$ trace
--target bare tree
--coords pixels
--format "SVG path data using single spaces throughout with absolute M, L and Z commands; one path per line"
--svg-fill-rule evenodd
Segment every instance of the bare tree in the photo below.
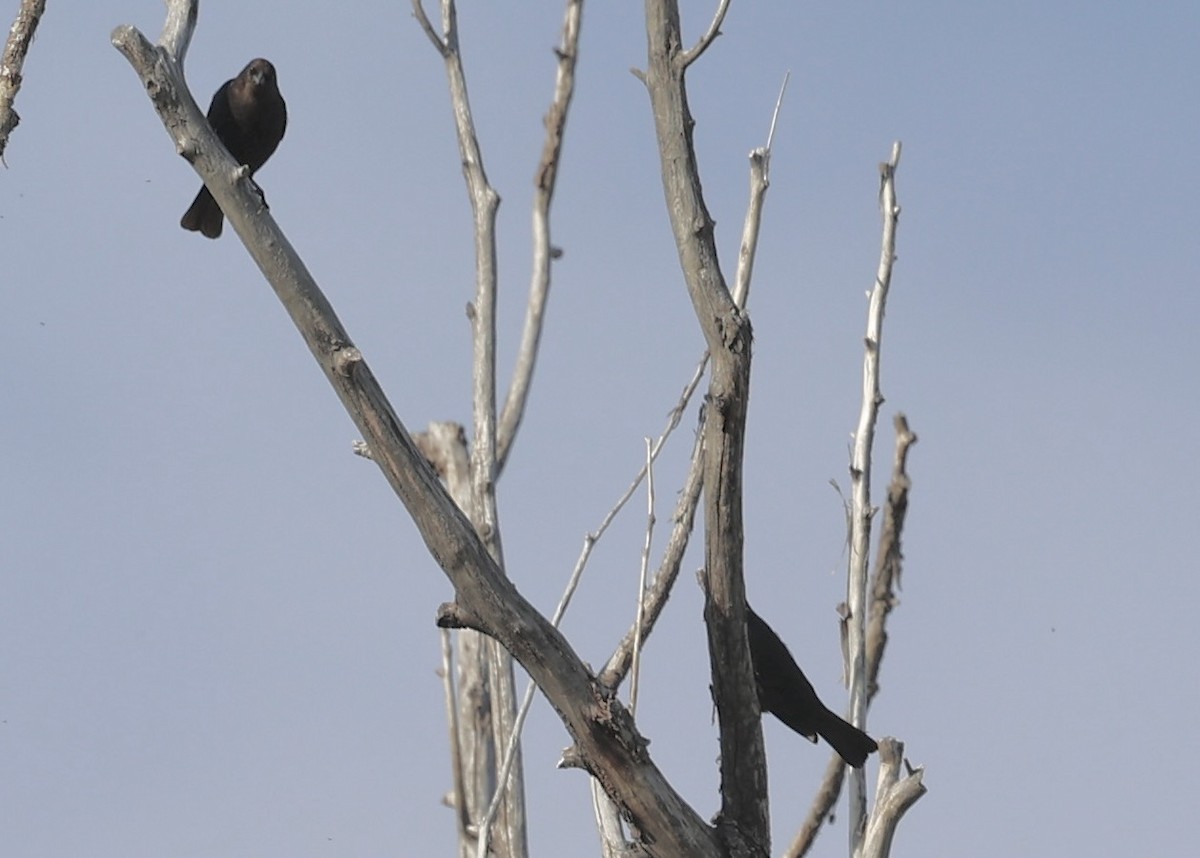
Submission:
M 654 118 L 664 191 L 681 270 L 708 349 L 659 439 L 648 445 L 646 465 L 617 505 L 588 538 L 559 607 L 549 620 L 533 608 L 506 575 L 495 488 L 516 437 L 530 392 L 556 252 L 550 238 L 550 213 L 579 54 L 583 0 L 567 0 L 545 140 L 535 175 L 533 277 L 513 378 L 500 409 L 496 377 L 497 191 L 489 184 L 469 102 L 454 0 L 441 0 L 438 25 L 412 0 L 418 24 L 444 64 L 474 224 L 476 292 L 469 309 L 474 345 L 471 439 L 455 424 L 436 423 L 416 437 L 410 435 L 316 283 L 266 209 L 243 168 L 233 162 L 204 118 L 184 82 L 183 62 L 198 17 L 196 0 L 168 0 L 167 22 L 156 46 L 129 25 L 115 29 L 112 40 L 137 72 L 176 147 L 201 176 L 290 315 L 363 437 L 359 451 L 375 462 L 413 518 L 432 555 L 455 587 L 455 601 L 439 608 L 438 624 L 459 632 L 457 653 L 444 632 L 443 661 L 454 788 L 447 801 L 455 808 L 461 856 L 528 854 L 519 736 L 534 686 L 558 712 L 573 742 L 560 763 L 591 775 L 605 855 L 766 856 L 770 851 L 766 764 L 746 631 L 742 557 L 742 469 L 751 361 L 751 327 L 745 308 L 767 188 L 774 120 L 765 146 L 750 153 L 750 197 L 733 289 L 722 272 L 692 139 L 685 73 L 715 43 L 730 3 L 721 0 L 703 36 L 690 48 L 684 44 L 677 1 L 646 0 L 647 66 L 641 73 Z M 721 746 L 721 810 L 709 825 L 682 799 L 651 760 L 632 713 L 617 693 L 670 594 L 703 496 L 705 617 Z M 666 550 L 652 577 L 645 573 L 632 627 L 598 675 L 583 664 L 557 627 L 595 543 L 646 475 L 708 369 L 708 384 L 690 470 L 678 498 Z M 862 726 L 875 689 L 900 561 L 900 536 L 907 499 L 906 454 L 914 438 L 903 423 L 880 555 L 869 600 L 866 573 L 870 533 L 870 458 L 880 397 L 878 372 L 883 308 L 895 253 L 897 145 L 881 176 L 885 243 L 869 309 L 863 404 L 852 458 L 851 557 L 846 622 L 852 720 Z M 851 852 L 884 856 L 901 815 L 923 791 L 919 769 L 901 777 L 902 744 L 884 739 L 875 809 L 868 815 L 861 771 L 851 781 Z M 793 844 L 794 855 L 807 848 L 840 791 L 845 766 L 832 764 L 809 821 Z M 518 708 L 511 660 L 516 659 L 533 682 Z M 648 574 L 649 537 L 642 564 Z M 654 520 L 651 492 L 648 532 Z

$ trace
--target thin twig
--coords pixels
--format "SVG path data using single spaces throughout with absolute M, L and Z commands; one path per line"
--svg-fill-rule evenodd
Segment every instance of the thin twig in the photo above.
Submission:
M 784 94 L 791 72 L 785 75 L 773 112 L 766 145 L 750 151 L 750 196 L 744 221 L 742 239 L 739 249 L 738 265 L 734 281 L 733 298 L 739 309 L 744 310 L 747 302 L 761 226 L 761 216 L 769 183 L 769 172 L 773 141 Z
M 703 483 L 703 435 L 697 433 L 684 485 L 680 490 L 672 518 L 673 524 L 663 556 L 649 586 L 643 597 L 644 605 L 642 627 L 639 634 L 636 621 L 626 633 L 608 660 L 598 679 L 604 687 L 615 690 L 624 679 L 631 667 L 635 642 L 644 643 L 651 633 L 669 597 L 679 573 L 694 525 L 694 521 Z
M 435 49 L 441 56 L 445 57 L 449 50 L 445 39 L 438 35 L 423 8 L 422 0 L 412 0 L 413 12 L 415 18 Z
M 721 0 L 708 29 L 695 46 L 681 55 L 681 62 L 684 68 L 695 62 L 721 33 L 720 29 L 730 5 L 730 0 Z
M 785 74 L 773 113 L 766 147 L 769 161 L 769 154 L 772 149 L 779 116 L 783 100 L 790 78 L 790 69 Z
M 453 660 L 450 631 L 442 628 L 440 634 L 442 661 L 441 675 L 447 712 L 451 750 L 452 781 L 453 785 L 452 802 L 454 807 L 460 840 L 466 836 L 470 822 L 468 809 L 464 799 L 465 793 L 461 746 L 459 735 L 458 707 L 453 672 Z
M 651 439 L 645 437 L 647 478 L 647 524 L 639 571 L 638 594 L 635 621 L 635 630 L 630 697 L 630 712 L 636 716 L 639 686 L 641 645 L 645 612 L 645 597 L 648 565 L 655 523 L 655 500 L 653 471 L 651 455 L 652 449 Z
M 673 518 L 675 524 L 666 554 L 671 555 L 672 546 L 686 546 L 702 482 L 701 469 L 696 463 L 700 456 L 701 446 L 697 437 L 692 463 Z M 647 467 L 644 463 L 627 489 L 605 515 L 596 529 L 585 535 L 583 546 L 572 573 L 569 586 L 573 589 L 578 583 L 594 548 L 640 485 L 647 473 Z M 706 352 L 669 414 L 667 425 L 654 443 L 651 453 L 651 462 L 655 461 L 680 421 L 681 417 L 703 377 L 708 358 Z M 599 678 L 600 684 L 614 690 L 624 678 L 631 664 L 633 643 L 638 634 L 632 626 L 607 663 Z M 643 638 L 648 635 L 664 605 L 674 579 L 664 576 L 665 562 L 660 565 L 646 598 L 643 631 Z M 680 547 L 679 558 L 684 553 Z

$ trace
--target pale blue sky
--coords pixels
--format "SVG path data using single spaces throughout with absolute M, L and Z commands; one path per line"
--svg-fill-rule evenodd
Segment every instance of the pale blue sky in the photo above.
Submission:
M 899 255 L 885 332 L 881 461 L 891 462 L 891 415 L 903 409 L 917 434 L 903 586 L 870 732 L 903 738 L 931 790 L 902 823 L 894 855 L 1178 855 L 1190 848 L 1200 688 L 1188 663 L 1200 648 L 1195 528 L 1199 260 L 1194 215 L 1199 9 L 1195 4 L 735 3 L 720 39 L 688 76 L 705 189 L 730 274 L 747 193 L 746 152 L 764 141 L 780 78 L 791 69 L 751 301 L 755 349 L 747 473 L 747 589 L 835 709 L 840 699 L 835 605 L 844 597 L 842 511 L 829 479 L 845 484 L 849 433 L 857 416 L 865 301 L 878 258 L 877 164 L 901 138 Z M 173 148 L 132 70 L 107 41 L 112 26 L 129 21 L 156 38 L 163 18 L 159 0 L 50 5 L 28 61 L 0 187 L 0 300 L 10 345 L 0 376 L 0 477 L 4 485 L 0 614 L 0 853 L 17 857 L 450 855 L 453 823 L 439 799 L 450 783 L 433 611 L 453 593 L 375 467 L 350 453 L 356 433 L 278 303 L 231 232 L 214 244 L 177 227 L 199 181 Z M 259 177 L 278 218 L 413 430 L 439 419 L 469 421 L 469 331 L 462 309 L 473 293 L 469 219 L 441 65 L 403 3 L 360 3 L 353 14 L 269 0 L 253 4 L 205 3 L 186 69 L 200 102 L 255 55 L 274 61 L 291 114 L 287 138 Z M 703 348 L 667 227 L 647 95 L 628 69 L 645 63 L 640 5 L 593 3 L 586 9 L 578 84 L 555 208 L 554 239 L 562 248 L 531 408 L 500 490 L 510 573 L 533 603 L 551 610 L 583 541 L 627 483 Z M 529 273 L 529 203 L 561 19 L 559 4 L 463 4 L 460 17 L 469 83 L 489 175 L 501 195 L 501 357 L 507 382 Z M 703 817 L 718 809 L 716 750 L 693 552 L 675 598 L 648 646 L 639 722 L 658 764 Z M 553 767 L 568 736 L 540 698 L 525 743 L 534 854 L 588 857 L 597 849 L 585 777 Z M 583 659 L 601 664 L 630 619 L 644 520 L 640 498 L 598 549 L 565 630 Z M 828 757 L 767 719 L 776 853 L 796 829 Z M 657 475 L 663 533 L 696 417 L 693 408 Z M 715 1 L 683 3 L 688 33 L 704 30 Z M 844 813 L 815 854 L 845 855 Z

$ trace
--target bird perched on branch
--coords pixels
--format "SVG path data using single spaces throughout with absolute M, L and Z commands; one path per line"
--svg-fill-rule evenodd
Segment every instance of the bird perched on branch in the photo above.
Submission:
M 237 162 L 248 167 L 251 176 L 262 166 L 275 150 L 284 135 L 287 121 L 286 104 L 278 88 L 275 69 L 267 59 L 258 58 L 251 61 L 235 78 L 224 83 L 214 95 L 207 116 L 214 131 Z M 181 226 L 187 230 L 200 232 L 208 238 L 218 238 L 222 232 L 224 216 L 221 209 L 206 187 L 202 187 L 191 206 L 181 219 Z
M 844 720 L 825 706 L 783 642 L 771 628 L 747 605 L 747 630 L 760 707 L 763 713 L 770 712 L 791 729 L 815 743 L 819 734 L 852 767 L 859 768 L 863 766 L 868 755 L 877 750 L 878 745 L 871 737 Z

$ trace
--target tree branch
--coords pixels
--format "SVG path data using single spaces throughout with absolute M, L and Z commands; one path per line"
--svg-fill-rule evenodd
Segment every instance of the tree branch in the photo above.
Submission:
M 189 161 L 219 204 L 239 236 L 266 275 L 283 276 L 287 270 L 303 270 L 301 261 L 279 230 L 266 206 L 261 189 L 249 176 L 248 170 L 230 156 L 189 92 L 175 51 L 184 51 L 190 39 L 194 16 L 193 3 L 174 2 L 169 5 L 168 26 L 163 30 L 165 42 L 156 47 L 132 26 L 118 26 L 112 33 L 112 43 L 129 61 L 141 79 L 179 154 Z M 307 316 L 321 313 L 316 296 L 295 293 L 287 298 L 302 303 L 295 310 Z M 336 353 L 338 361 L 350 359 L 353 355 L 349 351 Z M 331 352 L 325 356 L 332 361 L 335 353 Z
M 640 633 L 637 617 L 610 657 L 599 677 L 602 686 L 615 690 L 624 679 L 632 665 L 635 645 L 646 640 L 665 606 L 678 576 L 694 524 L 695 515 L 703 484 L 703 438 L 699 433 L 695 438 L 691 460 L 684 484 L 680 490 L 672 518 L 673 524 L 670 537 L 650 586 L 644 595 Z
M 645 78 L 654 114 L 667 207 L 688 291 L 713 362 L 704 427 L 704 448 L 706 601 L 705 613 L 716 706 L 720 725 L 722 806 L 717 822 L 724 845 L 734 853 L 768 854 L 770 841 L 764 752 L 759 712 L 747 641 L 742 555 L 743 530 L 741 484 L 746 412 L 748 403 L 751 335 L 749 321 L 739 312 L 721 274 L 714 238 L 714 224 L 705 206 L 692 137 L 694 122 L 688 107 L 684 77 L 687 58 L 682 49 L 679 12 L 676 0 L 646 0 L 648 63 Z
M 730 0 L 721 0 L 719 5 L 707 31 L 693 48 L 684 52 L 681 57 L 684 68 L 690 65 L 698 59 L 721 33 L 720 29 L 730 5 Z
M 872 702 L 879 689 L 878 678 L 887 641 L 886 620 L 897 603 L 894 591 L 900 576 L 902 555 L 900 551 L 901 536 L 907 508 L 907 497 L 911 482 L 905 470 L 909 448 L 917 441 L 917 436 L 910 431 L 905 417 L 899 413 L 895 418 L 896 449 L 888 500 L 884 510 L 884 522 L 880 537 L 875 567 L 870 586 L 870 599 L 865 640 L 866 651 L 867 703 Z M 808 852 L 837 801 L 843 784 L 846 767 L 836 752 L 831 758 L 804 822 L 784 854 L 786 858 L 799 858 Z
M 435 50 L 444 58 L 448 52 L 448 48 L 445 40 L 437 34 L 423 7 L 422 0 L 412 0 L 413 13 L 423 31 L 430 41 Z
M 470 855 L 488 829 L 486 810 L 494 797 L 502 795 L 495 787 L 496 782 L 492 714 L 494 704 L 487 650 L 494 644 L 487 638 L 485 629 L 473 630 L 468 622 L 450 622 L 450 617 L 439 615 L 439 626 L 464 630 L 456 636 L 457 654 L 454 672 L 447 675 L 458 704 L 452 721 L 451 758 L 453 769 L 453 799 L 449 803 L 456 811 L 460 855 Z M 470 509 L 472 493 L 471 466 L 464 427 L 457 422 L 430 422 L 426 431 L 416 434 L 413 440 L 461 510 Z M 462 616 L 459 620 L 475 619 Z
M 448 630 L 443 629 L 440 634 L 442 666 L 439 672 L 443 685 L 451 750 L 451 769 L 453 788 L 447 799 L 447 803 L 454 808 L 460 841 L 470 836 L 469 831 L 471 820 L 462 798 L 466 793 L 464 781 L 464 772 L 459 734 L 458 705 L 455 688 L 451 637 Z
M 783 854 L 785 858 L 799 858 L 809 851 L 821 829 L 828 819 L 839 797 L 844 781 L 847 768 L 844 760 L 835 751 L 830 756 L 820 785 L 804 821 L 799 830 Z
M 158 44 L 177 62 L 182 70 L 198 18 L 198 0 L 165 0 L 168 10 Z
M 675 525 L 650 589 L 643 595 L 645 622 L 640 639 L 636 633 L 636 625 L 628 631 L 608 661 L 600 676 L 601 682 L 611 688 L 617 687 L 628 671 L 635 641 L 644 640 L 654 626 L 676 581 L 693 526 L 695 512 L 703 483 L 703 412 L 700 427 L 685 480 L 672 519 Z M 750 198 L 745 216 L 733 297 L 738 308 L 743 310 L 748 298 L 761 227 L 761 216 L 769 183 L 769 165 L 776 124 L 787 82 L 786 76 L 775 107 L 766 146 L 750 151 Z M 699 362 L 693 376 L 671 414 L 671 422 L 655 444 L 655 456 L 679 420 L 703 374 L 709 359 L 707 350 Z M 626 497 L 631 493 L 646 473 L 645 465 L 637 476 Z
M 900 820 L 909 808 L 928 791 L 923 784 L 924 767 L 912 768 L 904 761 L 904 743 L 885 737 L 880 743 L 880 767 L 876 790 L 875 804 L 867 826 L 861 853 L 862 858 L 886 858 L 890 853 L 891 846 Z M 902 763 L 907 770 L 906 777 L 900 777 Z
M 565 126 L 574 89 L 574 75 L 577 62 L 583 0 L 567 0 L 560 45 L 556 52 L 558 60 L 554 98 L 545 118 L 546 138 L 535 178 L 535 193 L 532 216 L 533 254 L 533 270 L 524 326 L 511 382 L 498 427 L 498 472 L 502 471 L 524 414 L 537 357 L 551 281 L 550 266 L 560 252 L 551 245 L 549 217 L 563 145 Z
M 22 0 L 17 16 L 12 25 L 0 61 L 0 162 L 6 166 L 4 155 L 9 136 L 19 123 L 20 118 L 12 105 L 21 86 L 23 64 L 45 8 L 45 0 Z
M 645 439 L 646 451 L 647 519 L 645 536 L 639 566 L 638 592 L 636 601 L 634 626 L 635 630 L 632 658 L 632 676 L 629 699 L 631 712 L 636 716 L 640 681 L 641 641 L 644 640 L 645 601 L 647 574 L 655 524 L 655 499 L 654 476 L 652 464 L 652 447 L 650 439 Z
M 419 1 L 414 0 L 414 15 L 444 61 L 454 115 L 456 135 L 473 216 L 476 270 L 476 292 L 468 313 L 472 326 L 473 357 L 472 390 L 474 438 L 470 450 L 472 486 L 469 515 L 496 562 L 503 568 L 503 553 L 495 491 L 498 470 L 496 424 L 496 318 L 497 262 L 495 227 L 500 198 L 488 181 L 470 106 L 457 26 L 457 12 L 454 0 L 441 0 L 442 36 L 437 36 Z M 511 658 L 496 642 L 471 642 L 469 633 L 460 639 L 460 667 L 466 675 L 475 670 L 488 673 L 492 748 L 490 754 L 476 753 L 472 759 L 489 766 L 502 756 L 516 727 L 516 697 Z M 478 849 L 486 851 L 492 836 L 492 819 L 501 819 L 496 848 L 500 856 L 523 856 L 528 853 L 522 765 L 519 745 L 511 758 L 511 774 L 494 786 L 504 797 L 499 813 L 483 810 L 494 805 L 493 798 L 480 795 L 471 798 L 476 816 L 481 814 Z
M 880 260 L 874 286 L 870 292 L 863 372 L 862 402 L 855 434 L 850 470 L 852 484 L 850 557 L 849 561 L 847 639 L 850 662 L 850 721 L 857 727 L 865 729 L 868 696 L 867 689 L 865 632 L 867 577 L 871 521 L 874 514 L 870 499 L 870 466 L 878 409 L 883 400 L 880 390 L 880 356 L 883 320 L 895 251 L 895 239 L 899 208 L 896 201 L 894 179 L 902 148 L 898 142 L 893 145 L 891 160 L 880 165 L 881 186 L 880 201 L 883 219 L 883 234 Z M 865 822 L 866 800 L 864 770 L 852 770 L 849 815 L 850 848 L 853 853 L 859 846 Z
M 894 419 L 896 444 L 892 475 L 877 552 L 876 562 L 871 582 L 866 633 L 866 663 L 868 702 L 879 692 L 878 678 L 888 638 L 886 627 L 887 618 L 898 603 L 895 593 L 900 583 L 902 564 L 901 538 L 907 510 L 911 481 L 906 470 L 907 458 L 910 448 L 919 439 L 911 432 L 904 414 L 897 414 Z
M 772 117 L 766 145 L 752 150 L 749 155 L 750 165 L 750 196 L 744 221 L 733 294 L 734 301 L 740 309 L 744 309 L 747 301 L 761 226 L 761 217 L 769 184 L 770 159 L 777 122 L 790 74 L 785 74 Z

